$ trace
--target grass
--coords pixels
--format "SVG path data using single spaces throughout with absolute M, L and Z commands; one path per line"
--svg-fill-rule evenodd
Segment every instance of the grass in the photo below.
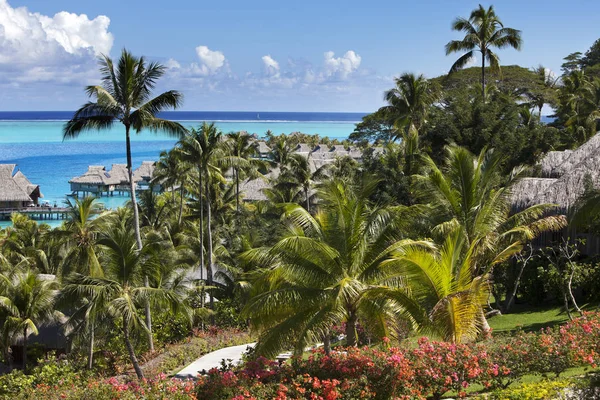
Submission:
M 494 332 L 509 332 L 521 329 L 527 331 L 536 331 L 546 327 L 549 327 L 564 323 L 568 320 L 568 316 L 562 307 L 553 306 L 551 307 L 535 307 L 523 305 L 515 305 L 511 313 L 492 317 L 488 322 Z

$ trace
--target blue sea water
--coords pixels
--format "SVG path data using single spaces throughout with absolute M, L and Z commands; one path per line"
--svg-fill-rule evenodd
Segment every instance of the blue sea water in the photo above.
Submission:
M 62 129 L 64 122 L 72 116 L 72 112 L 0 112 L 0 163 L 15 163 L 22 172 L 34 183 L 40 185 L 45 200 L 62 205 L 69 190 L 68 180 L 84 173 L 89 165 L 103 165 L 110 169 L 111 164 L 125 163 L 125 142 L 123 126 L 118 123 L 108 131 L 84 133 L 78 139 L 62 141 Z M 238 131 L 242 130 L 262 136 L 269 130 L 277 134 L 282 133 L 300 132 L 342 139 L 347 138 L 364 114 L 354 113 L 308 113 L 286 112 L 164 112 L 161 117 L 181 122 L 185 127 L 196 127 L 203 121 L 214 121 L 223 132 Z M 165 135 L 143 132 L 132 137 L 132 161 L 135 169 L 145 160 L 157 160 L 161 151 L 171 149 L 176 140 Z M 100 199 L 109 208 L 121 205 L 128 199 L 121 197 L 105 197 Z

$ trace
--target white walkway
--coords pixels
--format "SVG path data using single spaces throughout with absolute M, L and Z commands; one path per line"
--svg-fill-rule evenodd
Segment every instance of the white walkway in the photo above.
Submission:
M 195 379 L 200 372 L 204 371 L 206 372 L 213 368 L 220 368 L 222 359 L 229 363 L 229 359 L 235 366 L 241 362 L 242 356 L 246 351 L 248 347 L 253 347 L 256 343 L 250 343 L 242 345 L 223 348 L 207 354 L 201 357 L 180 371 L 175 376 L 176 378 L 185 379 L 193 378 Z

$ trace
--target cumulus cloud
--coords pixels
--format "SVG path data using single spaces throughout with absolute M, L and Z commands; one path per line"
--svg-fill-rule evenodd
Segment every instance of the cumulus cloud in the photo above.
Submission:
M 94 58 L 101 53 L 108 53 L 113 46 L 113 36 L 108 30 L 110 19 L 105 16 L 99 16 L 90 20 L 86 14 L 79 15 L 66 12 L 60 12 L 51 17 L 31 12 L 25 7 L 14 8 L 5 0 L 0 0 L 0 64 L 14 64 L 44 66 L 68 63 L 76 63 L 78 59 L 83 58 L 87 59 Z
M 263 65 L 264 65 L 265 73 L 267 76 L 278 76 L 279 74 L 280 68 L 279 63 L 275 60 L 269 55 L 266 55 L 262 57 Z
M 196 49 L 196 53 L 201 64 L 198 67 L 197 72 L 206 75 L 213 74 L 224 66 L 226 62 L 226 59 L 224 55 L 221 51 L 215 51 L 211 50 L 206 46 L 197 46 Z
M 327 76 L 337 76 L 341 79 L 347 79 L 350 74 L 351 74 L 359 68 L 361 61 L 361 57 L 353 51 L 349 50 L 341 57 L 335 57 L 335 53 L 332 51 L 324 52 L 324 58 L 325 72 Z

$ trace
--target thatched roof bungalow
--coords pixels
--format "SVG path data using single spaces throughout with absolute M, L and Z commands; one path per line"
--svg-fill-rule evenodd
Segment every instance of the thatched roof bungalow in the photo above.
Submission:
M 512 196 L 512 204 L 518 209 L 523 209 L 533 205 L 537 196 L 544 192 L 556 182 L 557 178 L 522 178 L 511 188 Z
M 0 164 L 0 209 L 21 209 L 38 203 L 38 199 L 43 196 L 38 185 L 32 184 L 20 170 L 13 174 L 17 164 Z
M 150 161 L 143 161 L 141 166 L 133 172 L 133 180 L 136 184 L 139 190 L 144 190 L 149 188 L 152 179 L 154 175 L 154 171 L 156 167 L 156 162 Z

